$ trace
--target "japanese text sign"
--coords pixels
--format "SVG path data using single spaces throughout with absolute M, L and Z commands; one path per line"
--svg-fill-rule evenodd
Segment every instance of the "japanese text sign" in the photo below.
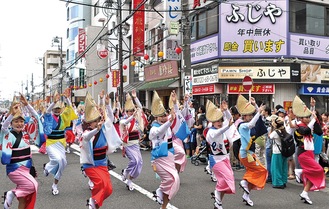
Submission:
M 79 55 L 83 53 L 85 51 L 86 47 L 86 34 L 84 29 L 80 28 L 79 27 L 78 42 L 78 53 Z
M 154 65 L 146 67 L 145 67 L 144 71 L 145 81 L 153 81 L 166 79 L 171 78 L 175 78 L 179 76 L 178 70 L 178 66 L 177 61 L 169 61 Z
M 308 58 L 313 58 L 323 60 L 329 60 L 329 38 L 327 37 L 321 37 L 302 35 L 291 34 L 290 37 L 291 56 L 301 57 Z
M 117 87 L 120 82 L 120 74 L 119 70 L 112 70 L 112 87 Z
M 287 52 L 287 24 L 288 20 L 287 3 L 289 1 L 283 0 L 253 1 L 240 0 L 221 4 L 221 9 L 220 14 L 226 14 L 221 17 L 220 31 L 224 31 L 221 34 L 221 49 L 220 53 L 222 57 L 247 56 L 263 57 L 270 56 L 285 55 Z
M 268 66 L 258 66 L 246 67 L 242 66 L 236 67 L 230 67 L 220 66 L 218 69 L 218 78 L 221 79 L 242 79 L 246 76 L 250 76 L 253 79 L 290 79 L 290 67 L 288 66 L 272 66 L 274 67 Z
M 256 83 L 258 84 L 253 84 L 252 88 L 251 89 L 251 93 L 254 94 L 274 94 L 275 92 L 275 85 L 273 84 L 260 84 Z M 248 91 L 244 89 L 243 85 L 241 84 L 228 84 L 228 89 L 227 87 L 228 94 L 248 94 Z
M 133 17 L 133 52 L 135 56 L 144 56 L 144 40 L 145 28 L 145 24 L 144 9 L 145 7 L 143 3 L 143 5 L 139 7 L 139 5 L 144 1 L 140 0 L 133 0 L 134 9 L 139 8 L 134 14 Z
M 192 70 L 192 76 L 193 74 L 192 83 L 194 85 L 198 85 L 214 83 L 218 83 L 218 69 L 217 65 L 213 65 L 208 67 L 195 69 Z
M 193 95 L 197 95 L 210 94 L 218 94 L 223 93 L 223 89 L 222 85 L 218 84 L 209 84 L 207 85 L 193 86 L 192 91 Z
M 218 57 L 218 37 L 217 35 L 210 38 L 200 40 L 200 41 L 193 42 L 191 45 L 191 50 L 190 48 L 191 54 L 191 62 L 194 63 L 203 61 L 208 60 L 213 58 Z
M 166 13 L 166 22 L 168 22 L 166 26 L 169 28 L 170 24 L 170 22 L 178 22 L 181 18 L 182 14 L 181 9 L 181 0 L 165 0 L 164 2 L 165 6 L 165 10 L 169 11 L 167 12 Z M 168 24 L 169 22 L 169 26 Z
M 303 95 L 324 95 L 328 96 L 329 92 L 329 86 L 323 85 L 308 84 L 304 84 L 300 90 L 299 93 Z

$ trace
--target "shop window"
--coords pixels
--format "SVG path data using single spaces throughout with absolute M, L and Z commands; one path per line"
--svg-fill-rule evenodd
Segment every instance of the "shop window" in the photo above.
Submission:
M 328 36 L 328 23 L 329 21 L 327 17 L 328 13 L 328 8 L 322 5 L 318 5 L 313 3 L 297 1 L 290 1 L 290 32 L 319 35 Z

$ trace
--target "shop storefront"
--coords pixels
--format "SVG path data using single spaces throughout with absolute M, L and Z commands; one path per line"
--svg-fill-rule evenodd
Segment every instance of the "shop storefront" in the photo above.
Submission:
M 159 96 L 163 102 L 165 107 L 168 107 L 168 104 L 170 93 L 174 90 L 179 93 L 180 82 L 180 78 L 178 66 L 178 61 L 164 61 L 166 62 L 155 64 L 144 68 L 144 84 L 136 89 L 141 92 L 145 92 L 145 107 L 151 107 L 152 98 L 153 94 L 153 90 L 156 90 Z

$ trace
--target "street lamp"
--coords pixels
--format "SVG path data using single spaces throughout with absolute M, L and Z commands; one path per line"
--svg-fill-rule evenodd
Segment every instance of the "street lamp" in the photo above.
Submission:
M 60 62 L 59 60 L 60 72 L 61 76 L 60 81 L 60 87 L 59 91 L 60 89 L 60 94 L 62 94 L 63 90 L 63 76 L 64 78 L 63 71 L 62 55 L 62 37 L 55 36 L 57 37 L 54 37 L 52 41 L 53 41 L 53 45 L 54 47 L 54 43 L 58 44 L 58 49 L 60 52 Z

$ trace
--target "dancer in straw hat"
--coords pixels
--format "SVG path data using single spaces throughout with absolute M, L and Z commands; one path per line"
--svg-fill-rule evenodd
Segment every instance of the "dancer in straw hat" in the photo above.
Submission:
M 208 121 L 212 123 L 212 125 L 207 132 L 206 137 L 207 143 L 211 145 L 211 154 L 209 155 L 210 167 L 212 171 L 216 177 L 217 181 L 214 193 L 212 193 L 212 196 L 215 200 L 214 205 L 216 209 L 222 209 L 222 204 L 223 198 L 225 194 L 235 194 L 235 187 L 234 174 L 231 166 L 229 154 L 229 147 L 233 145 L 229 141 L 225 133 L 230 127 L 233 123 L 232 117 L 228 109 L 227 103 L 224 100 L 221 104 L 221 109 L 217 108 L 209 99 L 206 105 L 206 117 Z
M 316 115 L 310 111 L 302 100 L 297 96 L 293 100 L 292 108 L 295 115 L 300 118 L 301 122 L 297 124 L 296 132 L 294 132 L 295 140 L 297 143 L 297 154 L 299 163 L 302 169 L 300 171 L 304 186 L 303 191 L 299 196 L 304 202 L 308 204 L 312 204 L 312 202 L 308 195 L 308 192 L 325 188 L 325 175 L 321 166 L 315 161 L 314 154 L 314 146 L 312 132 L 313 127 L 316 121 Z M 296 177 L 300 175 L 300 173 L 296 173 Z
M 255 154 L 255 140 L 257 136 L 251 136 L 251 129 L 255 126 L 261 115 L 261 112 L 265 109 L 265 105 L 262 105 L 258 108 L 254 98 L 252 96 L 249 101 L 240 94 L 237 101 L 237 108 L 239 112 L 243 117 L 243 121 L 240 125 L 238 130 L 241 136 L 241 145 L 239 155 L 240 161 L 246 169 L 246 172 L 243 177 L 239 185 L 245 191 L 242 197 L 244 202 L 249 206 L 253 206 L 253 202 L 250 198 L 250 193 L 252 189 L 259 190 L 263 189 L 266 183 L 267 175 L 267 170 L 260 162 L 257 158 Z M 257 112 L 254 117 L 255 110 Z M 265 126 L 265 131 L 267 131 L 266 128 Z M 258 129 L 258 127 L 255 128 Z
M 139 140 L 141 139 L 141 135 L 144 131 L 144 127 L 146 127 L 148 123 L 145 115 L 142 109 L 142 106 L 138 98 L 135 90 L 132 91 L 132 96 L 134 100 L 137 105 L 137 111 L 132 99 L 129 93 L 126 94 L 125 109 L 127 116 L 126 118 L 120 120 L 120 130 L 121 136 L 123 143 L 124 152 L 124 157 L 126 157 L 130 160 L 126 168 L 122 170 L 121 176 L 123 181 L 125 181 L 127 187 L 131 192 L 134 188 L 132 184 L 132 180 L 137 178 L 140 174 L 142 170 L 143 162 L 141 153 L 140 149 Z
M 161 183 L 158 189 L 154 192 L 154 196 L 157 202 L 162 205 L 161 208 L 164 209 L 166 208 L 169 202 L 178 192 L 180 183 L 180 179 L 177 171 L 175 166 L 174 155 L 174 151 L 172 141 L 173 134 L 171 130 L 171 127 L 176 120 L 176 115 L 173 109 L 171 112 L 169 118 L 161 100 L 161 99 L 155 90 L 152 101 L 151 111 L 155 119 L 150 130 L 149 137 L 152 142 L 151 160 L 153 169 L 160 177 Z
M 180 173 L 184 171 L 187 163 L 187 160 L 183 142 L 183 140 L 187 138 L 190 133 L 190 131 L 184 117 L 182 112 L 179 109 L 179 105 L 177 99 L 176 93 L 173 91 L 170 96 L 169 101 L 169 108 L 174 110 L 174 111 L 176 115 L 176 120 L 177 122 L 172 126 L 172 130 L 174 134 L 173 137 L 173 143 L 175 159 L 175 163 L 178 173 Z M 185 103 L 187 106 L 187 102 L 188 98 L 187 99 L 185 95 Z
M 4 208 L 6 209 L 11 207 L 14 196 L 18 199 L 18 208 L 25 209 L 34 209 L 37 194 L 38 184 L 35 179 L 36 173 L 31 172 L 33 167 L 32 160 L 32 155 L 30 147 L 30 140 L 36 139 L 35 144 L 40 147 L 42 143 L 45 140 L 43 134 L 32 136 L 24 123 L 26 118 L 23 114 L 19 103 L 15 96 L 10 110 L 9 115 L 3 123 L 0 135 L 0 144 L 2 148 L 0 154 L 2 161 L 2 163 L 6 165 L 7 175 L 10 180 L 17 185 L 15 189 L 4 193 Z M 21 102 L 28 110 L 36 120 L 35 126 L 40 126 L 36 129 L 42 130 L 42 125 L 38 115 L 31 105 L 29 105 L 25 97 L 21 94 L 20 99 Z
M 80 142 L 81 151 L 80 160 L 85 173 L 93 184 L 94 186 L 91 192 L 91 197 L 87 202 L 88 209 L 98 209 L 103 205 L 103 201 L 112 194 L 112 185 L 110 176 L 108 172 L 107 162 L 108 158 L 107 155 L 113 152 L 118 147 L 121 145 L 121 141 L 113 125 L 113 113 L 110 104 L 110 100 L 108 95 L 105 96 L 105 106 L 103 109 L 103 101 L 98 106 L 87 91 L 85 102 L 85 116 L 83 122 L 84 133 L 82 135 Z M 100 94 L 100 99 L 103 100 L 104 92 Z
M 48 108 L 44 117 L 44 129 L 46 136 L 47 134 L 46 147 L 47 153 L 50 161 L 44 165 L 44 175 L 48 176 L 50 172 L 54 177 L 54 182 L 52 186 L 52 194 L 55 195 L 59 194 L 58 186 L 57 186 L 60 179 L 67 164 L 65 152 L 66 144 L 65 134 L 65 130 L 71 123 L 71 121 L 77 119 L 77 115 L 75 113 L 70 100 L 70 90 L 69 88 L 64 91 L 64 96 L 67 105 L 64 109 L 64 104 L 60 100 L 60 96 L 57 91 L 53 97 L 53 101 Z

